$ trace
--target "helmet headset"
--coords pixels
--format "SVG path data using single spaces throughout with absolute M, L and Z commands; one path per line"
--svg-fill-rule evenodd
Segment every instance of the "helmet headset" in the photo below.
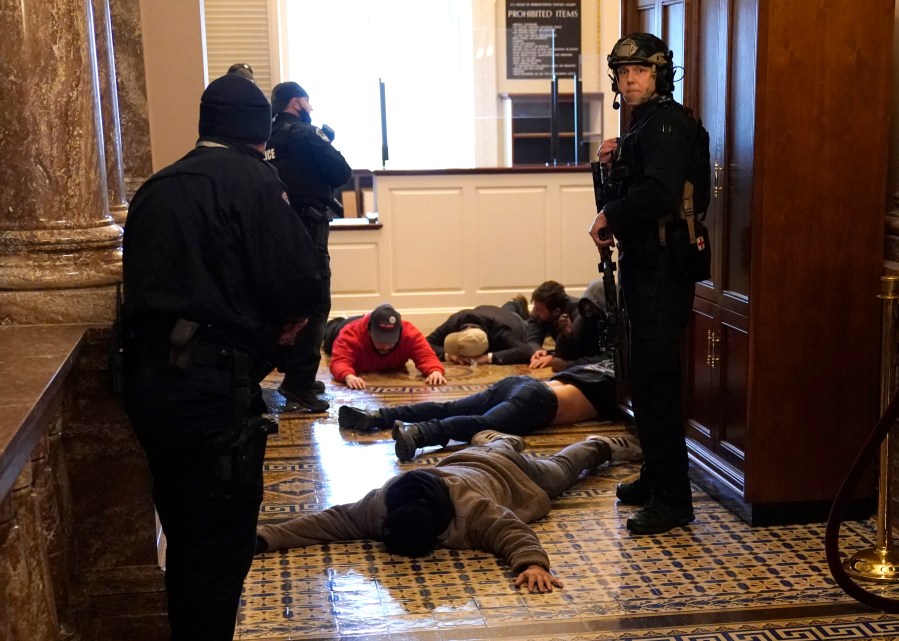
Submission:
M 619 97 L 620 93 L 617 78 L 617 68 L 624 65 L 636 65 L 652 67 L 655 76 L 656 92 L 664 97 L 669 97 L 673 91 L 674 74 L 673 53 L 662 40 L 652 34 L 644 33 L 632 33 L 618 40 L 607 58 L 612 91 L 615 95 L 612 108 L 619 109 Z

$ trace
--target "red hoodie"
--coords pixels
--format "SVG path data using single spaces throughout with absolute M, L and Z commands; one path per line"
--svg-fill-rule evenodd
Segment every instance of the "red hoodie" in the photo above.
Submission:
M 330 362 L 330 369 L 333 379 L 342 383 L 348 375 L 355 375 L 359 372 L 378 371 L 403 368 L 408 360 L 412 359 L 417 369 L 426 377 L 435 371 L 445 374 L 443 366 L 423 334 L 413 325 L 403 319 L 400 341 L 387 355 L 379 354 L 374 347 L 369 330 L 370 313 L 365 316 L 349 323 L 342 328 L 333 344 Z

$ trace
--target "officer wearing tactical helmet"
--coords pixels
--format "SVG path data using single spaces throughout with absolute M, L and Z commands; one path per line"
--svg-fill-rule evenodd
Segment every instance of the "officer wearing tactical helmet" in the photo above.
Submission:
M 627 529 L 635 534 L 661 533 L 694 521 L 688 469 L 688 458 L 681 420 L 680 342 L 690 317 L 695 283 L 679 275 L 665 241 L 665 223 L 672 220 L 680 210 L 698 126 L 690 113 L 672 98 L 674 69 L 673 55 L 664 42 L 651 34 L 635 33 L 618 40 L 608 58 L 612 91 L 634 109 L 632 122 L 623 138 L 602 141 L 598 159 L 610 177 L 604 184 L 599 202 L 601 209 L 588 232 L 598 247 L 606 247 L 616 238 L 619 244 L 620 285 L 630 324 L 630 386 L 637 430 L 645 459 L 638 480 L 618 485 L 616 495 L 622 503 L 642 506 L 627 522 Z

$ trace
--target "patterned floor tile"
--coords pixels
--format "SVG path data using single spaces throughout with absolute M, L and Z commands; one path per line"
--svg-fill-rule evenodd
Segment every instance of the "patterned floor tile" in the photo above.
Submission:
M 353 541 L 262 555 L 256 559 L 246 582 L 238 629 L 240 640 L 300 640 L 441 641 L 445 639 L 636 640 L 733 641 L 870 638 L 899 639 L 899 618 L 865 612 L 832 582 L 823 554 L 823 524 L 752 529 L 695 487 L 696 522 L 658 536 L 630 537 L 623 524 L 634 508 L 616 504 L 615 484 L 637 477 L 638 463 L 602 466 L 553 502 L 553 512 L 533 525 L 566 587 L 548 594 L 528 594 L 514 588 L 514 575 L 495 556 L 479 551 L 437 550 L 431 557 L 413 560 L 389 555 L 379 542 Z M 362 434 L 338 429 L 336 412 L 342 403 L 370 409 L 386 405 L 461 397 L 480 390 L 505 375 L 528 373 L 525 367 L 481 366 L 474 368 L 452 366 L 448 375 L 451 385 L 429 389 L 415 370 L 372 375 L 367 390 L 353 391 L 331 383 L 323 369 L 330 409 L 326 414 L 283 413 L 276 374 L 263 382 L 267 397 L 280 421 L 279 433 L 270 440 L 265 467 L 265 496 L 259 522 L 273 522 L 357 499 L 402 470 L 432 465 L 462 445 L 428 449 L 411 463 L 397 463 L 389 431 Z M 589 422 L 544 430 L 526 437 L 527 452 L 545 457 L 591 433 L 620 434 L 628 430 L 622 423 Z M 844 525 L 842 546 L 849 550 L 869 547 L 874 536 L 872 522 L 851 522 Z M 855 608 L 855 615 L 834 615 Z

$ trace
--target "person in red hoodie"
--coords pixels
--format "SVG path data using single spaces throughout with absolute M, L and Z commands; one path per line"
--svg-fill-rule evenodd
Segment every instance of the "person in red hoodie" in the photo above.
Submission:
M 410 358 L 416 367 L 426 378 L 426 383 L 430 385 L 444 385 L 446 381 L 443 365 L 422 333 L 411 323 L 402 320 L 400 315 L 390 304 L 382 304 L 367 315 L 348 322 L 340 329 L 331 349 L 330 371 L 334 380 L 343 383 L 351 389 L 364 389 L 367 382 L 356 372 L 377 371 L 403 368 Z

